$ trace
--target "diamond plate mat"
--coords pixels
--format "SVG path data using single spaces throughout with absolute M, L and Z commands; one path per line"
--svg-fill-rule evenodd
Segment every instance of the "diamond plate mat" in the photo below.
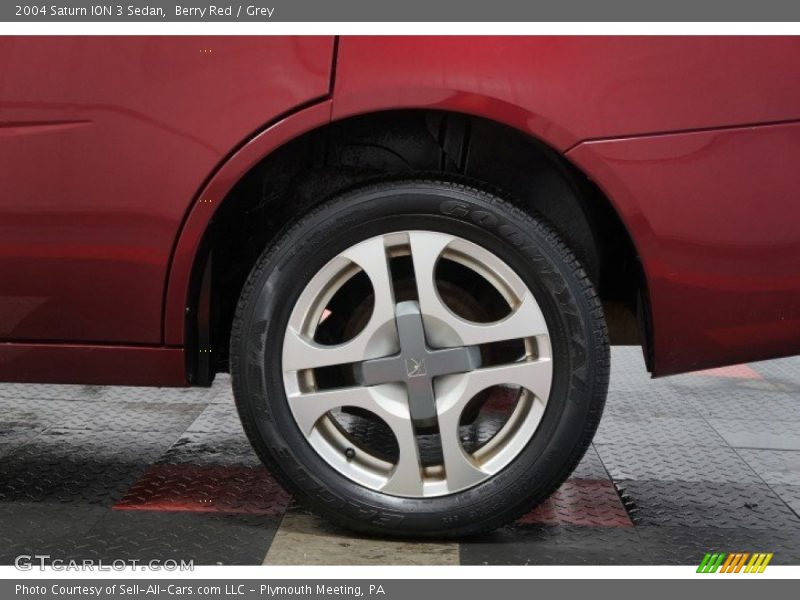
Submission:
M 211 388 L 196 389 L 0 384 L 0 564 L 10 564 L 18 554 L 37 552 L 63 559 L 102 558 L 108 560 L 185 559 L 200 564 L 573 564 L 696 564 L 707 551 L 774 551 L 773 564 L 800 564 L 800 357 L 650 380 L 638 348 L 613 348 L 609 402 L 593 445 L 571 476 L 549 499 L 510 525 L 492 533 L 456 542 L 385 540 L 353 536 L 296 506 L 255 457 L 238 421 L 227 375 L 219 376 Z M 354 421 L 353 428 L 366 437 L 386 435 L 380 428 Z M 484 430 L 465 431 L 464 443 L 482 443 Z

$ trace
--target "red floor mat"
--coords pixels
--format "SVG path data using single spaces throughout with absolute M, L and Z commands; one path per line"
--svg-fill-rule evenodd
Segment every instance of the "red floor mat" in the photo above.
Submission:
M 113 508 L 119 510 L 176 511 L 181 512 L 222 512 L 281 516 L 289 503 L 289 496 L 275 481 L 264 468 L 229 466 L 165 465 L 151 465 L 141 479 L 130 488 L 126 494 Z
M 535 509 L 518 520 L 516 524 L 567 525 L 576 525 L 598 527 L 633 527 L 632 523 L 611 481 L 605 480 L 592 480 L 570 479 L 565 482 L 553 495 Z

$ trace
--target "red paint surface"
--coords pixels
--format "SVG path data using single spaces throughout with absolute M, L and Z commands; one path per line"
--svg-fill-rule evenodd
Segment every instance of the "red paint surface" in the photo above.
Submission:
M 180 386 L 185 385 L 185 363 L 183 350 L 178 348 L 159 348 L 128 346 L 97 346 L 93 345 L 4 343 L 0 342 L 0 381 L 6 382 L 69 383 L 80 383 L 92 385 L 125 385 Z
M 235 148 L 280 115 L 329 92 L 333 37 L 45 37 L 0 37 L 0 283 L 0 339 L 136 343 L 160 344 L 166 278 L 173 248 L 186 212 L 212 172 Z
M 183 320 L 189 277 L 199 242 L 220 201 L 243 173 L 269 152 L 305 131 L 346 116 L 387 109 L 432 107 L 467 112 L 506 123 L 561 150 L 608 194 L 633 239 L 645 270 L 652 308 L 656 374 L 663 374 L 800 353 L 800 185 L 800 104 L 800 39 L 791 37 L 601 37 L 573 38 L 354 37 L 340 40 L 335 88 L 330 96 L 333 38 L 260 37 L 3 37 L 0 45 L 0 340 L 23 343 L 0 353 L 17 357 L 0 370 L 0 376 L 17 380 L 112 380 L 121 375 L 111 344 L 142 346 L 136 356 L 184 344 Z M 87 356 L 90 347 L 94 368 L 64 366 Z M 61 341 L 63 360 L 42 365 Z M 137 366 L 124 379 L 153 380 Z
M 648 278 L 654 336 L 656 373 L 661 375 L 800 353 L 800 165 L 800 123 L 583 143 L 567 155 L 590 174 L 614 201 L 631 233 Z
M 412 107 L 434 107 L 471 113 L 498 120 L 528 132 L 563 150 L 585 139 L 768 122 L 800 118 L 800 82 L 787 74 L 800 65 L 800 37 L 601 37 L 470 37 L 450 36 L 398 37 L 372 36 L 341 38 L 335 90 L 334 118 L 381 109 Z

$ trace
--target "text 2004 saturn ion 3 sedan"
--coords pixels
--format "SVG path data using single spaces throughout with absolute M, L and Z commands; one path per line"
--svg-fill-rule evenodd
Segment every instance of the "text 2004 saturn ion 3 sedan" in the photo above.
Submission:
M 185 37 L 4 37 L 0 50 L 0 381 L 180 386 L 210 384 L 216 372 L 230 370 L 241 421 L 258 454 L 288 489 L 330 518 L 358 530 L 405 536 L 463 535 L 500 526 L 548 496 L 579 462 L 600 420 L 609 376 L 609 343 L 641 344 L 649 370 L 656 376 L 800 353 L 800 41 L 795 38 Z

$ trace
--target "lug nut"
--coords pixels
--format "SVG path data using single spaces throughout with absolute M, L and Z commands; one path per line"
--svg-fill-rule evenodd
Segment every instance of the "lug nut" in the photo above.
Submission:
M 352 447 L 348 447 L 345 451 L 345 455 L 348 460 L 352 460 L 355 456 L 355 451 Z

